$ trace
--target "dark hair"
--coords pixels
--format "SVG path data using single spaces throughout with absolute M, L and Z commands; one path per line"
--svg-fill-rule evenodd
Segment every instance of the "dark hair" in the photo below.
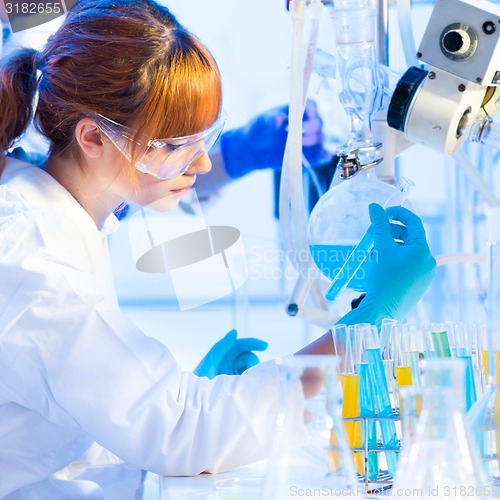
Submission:
M 99 113 L 140 133 L 159 138 L 184 136 L 199 132 L 211 125 L 219 115 L 222 103 L 222 94 L 219 70 L 210 53 L 197 38 L 180 25 L 168 9 L 151 0 L 79 0 L 68 13 L 64 23 L 49 39 L 44 50 L 40 53 L 31 49 L 22 49 L 8 56 L 0 67 L 0 154 L 11 148 L 27 127 L 34 114 L 36 127 L 50 141 L 52 154 L 80 157 L 74 133 L 77 122 L 90 113 Z M 33 108 L 37 87 L 39 95 L 35 112 Z

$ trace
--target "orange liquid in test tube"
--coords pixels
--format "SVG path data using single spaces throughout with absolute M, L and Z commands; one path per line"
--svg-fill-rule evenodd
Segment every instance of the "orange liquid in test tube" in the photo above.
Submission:
M 495 396 L 494 407 L 494 426 L 500 426 L 500 392 L 497 392 Z M 495 380 L 498 385 L 500 378 L 500 351 L 496 349 L 495 354 Z M 483 349 L 481 352 L 485 376 L 488 381 L 488 351 Z M 495 431 L 497 456 L 500 453 L 500 431 Z M 500 460 L 499 463 L 500 466 Z
M 395 367 L 395 372 L 397 389 L 405 386 L 409 386 L 413 385 L 412 381 L 411 366 L 401 366 L 399 367 Z M 398 393 L 399 406 L 401 409 L 401 400 Z
M 355 418 L 360 416 L 359 387 L 359 375 L 355 374 L 341 374 L 340 377 L 343 391 L 342 418 Z M 346 433 L 348 444 L 351 448 L 362 448 L 362 443 L 361 424 L 360 420 L 344 420 L 344 426 Z M 356 469 L 359 474 L 364 474 L 364 469 L 363 456 L 361 452 L 353 452 L 353 457 Z

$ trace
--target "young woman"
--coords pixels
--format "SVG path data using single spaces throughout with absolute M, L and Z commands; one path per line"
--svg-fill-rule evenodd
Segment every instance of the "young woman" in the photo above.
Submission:
M 66 493 L 55 493 L 64 481 L 53 474 L 78 459 L 97 443 L 132 468 L 167 475 L 190 475 L 230 468 L 265 457 L 269 450 L 278 403 L 279 371 L 272 361 L 253 367 L 240 376 L 220 376 L 210 380 L 181 370 L 166 346 L 143 334 L 120 312 L 111 279 L 104 238 L 118 223 L 112 212 L 126 200 L 164 210 L 176 205 L 201 175 L 211 170 L 207 153 L 223 126 L 221 82 L 217 66 L 207 49 L 178 23 L 168 10 L 150 0 L 82 0 L 73 7 L 60 29 L 50 37 L 43 52 L 25 49 L 10 55 L 0 68 L 0 153 L 9 150 L 34 116 L 38 129 L 51 143 L 51 152 L 43 168 L 0 155 L 0 407 L 0 498 L 78 498 L 97 493 L 83 488 L 79 493 L 66 481 Z M 430 283 L 435 267 L 419 218 L 402 208 L 393 216 L 406 224 L 402 246 L 394 242 L 386 212 L 378 205 L 370 207 L 376 246 L 380 256 L 370 274 L 368 292 L 360 307 L 346 316 L 343 322 L 379 322 L 383 317 L 402 318 L 417 302 Z M 316 353 L 334 352 L 330 334 L 326 334 L 301 352 Z

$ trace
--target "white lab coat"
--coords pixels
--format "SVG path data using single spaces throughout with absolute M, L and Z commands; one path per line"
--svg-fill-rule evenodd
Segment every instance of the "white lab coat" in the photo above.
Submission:
M 165 345 L 143 334 L 118 308 L 106 248 L 106 232 L 118 222 L 112 215 L 100 232 L 90 217 L 69 193 L 47 173 L 26 163 L 9 158 L 0 183 L 0 498 L 23 487 L 35 488 L 38 481 L 45 487 L 49 476 L 70 464 L 96 442 L 131 466 L 163 475 L 190 475 L 232 468 L 265 457 L 269 452 L 279 400 L 279 370 L 274 362 L 263 363 L 238 376 L 220 376 L 210 380 L 182 371 Z M 32 492 L 30 498 L 45 498 Z

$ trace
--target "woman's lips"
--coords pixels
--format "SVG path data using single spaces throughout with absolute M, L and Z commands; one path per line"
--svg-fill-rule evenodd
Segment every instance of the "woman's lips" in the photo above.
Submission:
M 172 193 L 179 194 L 184 194 L 188 192 L 191 188 L 191 186 L 188 187 L 179 189 L 171 190 Z
M 193 186 L 196 180 L 196 175 L 192 175 L 184 174 L 184 176 L 189 177 L 192 181 L 189 185 L 182 188 L 176 189 L 171 189 L 170 191 L 173 193 L 179 194 L 183 194 L 189 191 Z

